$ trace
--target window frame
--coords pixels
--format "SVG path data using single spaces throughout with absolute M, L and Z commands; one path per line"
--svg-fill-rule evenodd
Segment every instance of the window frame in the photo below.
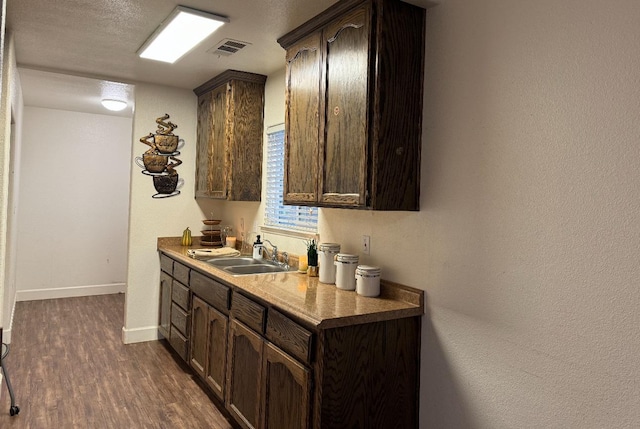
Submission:
M 318 207 L 310 206 L 285 205 L 283 201 L 284 191 L 284 168 L 285 133 L 284 122 L 267 127 L 266 134 L 265 200 L 262 230 L 284 235 L 306 238 L 316 237 L 318 231 Z

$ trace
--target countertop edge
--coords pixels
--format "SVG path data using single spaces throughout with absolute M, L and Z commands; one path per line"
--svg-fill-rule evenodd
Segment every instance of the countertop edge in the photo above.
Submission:
M 264 293 L 244 287 L 241 280 L 201 261 L 187 256 L 186 252 L 199 246 L 181 246 L 181 237 L 159 237 L 157 241 L 157 251 L 185 264 L 204 275 L 212 276 L 226 284 L 259 300 L 267 303 L 277 309 L 291 315 L 302 322 L 317 329 L 330 329 L 368 323 L 378 322 L 424 315 L 424 291 L 419 289 L 384 280 L 381 280 L 381 295 L 377 298 L 358 297 L 357 299 L 394 301 L 403 303 L 407 307 L 376 311 L 363 314 L 355 314 L 339 317 L 316 318 L 296 306 L 291 305 L 286 301 L 272 294 Z M 274 276 L 298 275 L 294 273 L 278 273 Z M 332 287 L 329 285 L 321 285 L 320 287 Z

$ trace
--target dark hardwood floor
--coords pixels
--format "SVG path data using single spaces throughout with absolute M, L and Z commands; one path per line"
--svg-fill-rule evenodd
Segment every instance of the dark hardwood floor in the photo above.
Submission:
M 119 428 L 200 428 L 231 429 L 231 425 L 196 381 L 185 365 L 180 365 L 163 342 L 155 341 L 125 345 L 121 341 L 121 332 L 123 324 L 124 294 L 108 295 L 25 302 L 17 302 L 14 318 L 11 349 L 5 361 L 20 410 L 19 416 L 9 416 L 10 398 L 3 380 L 0 404 L 0 428 L 64 429 L 71 428 Z

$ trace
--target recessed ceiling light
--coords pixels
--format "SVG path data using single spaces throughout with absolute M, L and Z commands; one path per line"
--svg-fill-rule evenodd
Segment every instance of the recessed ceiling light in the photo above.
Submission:
M 230 22 L 228 18 L 189 8 L 179 5 L 161 24 L 137 52 L 140 57 L 169 63 L 173 63 L 206 38 L 225 23 Z
M 111 99 L 102 99 L 102 101 L 101 102 L 103 106 L 109 110 L 114 111 L 120 111 L 126 108 L 127 106 L 127 102 L 119 100 Z

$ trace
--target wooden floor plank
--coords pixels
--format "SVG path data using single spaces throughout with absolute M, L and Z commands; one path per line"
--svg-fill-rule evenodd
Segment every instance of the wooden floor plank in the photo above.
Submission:
M 229 429 L 233 427 L 222 412 L 217 408 L 189 370 L 178 362 L 163 342 L 155 341 L 125 345 L 120 341 L 123 322 L 124 294 L 23 302 L 16 303 L 10 355 L 5 360 L 21 414 L 13 417 L 9 416 L 10 398 L 3 381 L 0 399 L 0 428 L 20 429 L 79 428 L 103 429 L 150 428 L 165 428 L 170 429 L 195 428 Z

